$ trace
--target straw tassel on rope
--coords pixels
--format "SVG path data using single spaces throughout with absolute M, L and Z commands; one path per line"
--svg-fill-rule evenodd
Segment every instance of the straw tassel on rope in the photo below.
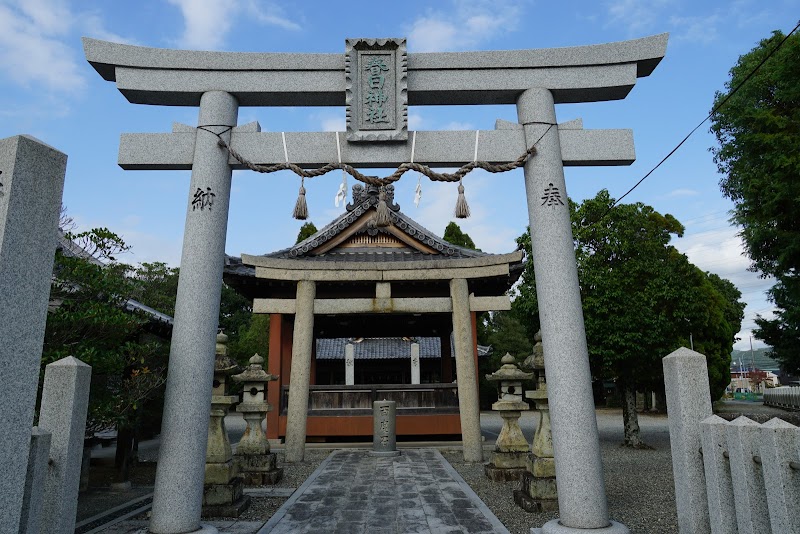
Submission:
M 454 212 L 454 216 L 460 219 L 464 219 L 470 217 L 470 210 L 464 194 L 465 190 L 461 179 L 459 179 L 458 192 L 458 196 Z M 479 138 L 479 131 L 476 130 L 474 149 L 473 165 L 477 165 L 478 148 Z
M 454 217 L 462 219 L 470 217 L 470 210 L 464 194 L 464 188 L 463 184 L 459 181 L 458 190 L 458 196 L 457 201 L 454 212 Z
M 379 201 L 377 205 L 375 219 L 375 223 L 377 227 L 385 227 L 389 226 L 391 222 L 388 208 L 386 202 L 386 196 L 385 189 L 382 185 L 379 190 Z
M 301 184 L 298 197 L 293 211 L 293 218 L 300 220 L 306 220 L 308 217 L 308 209 L 306 199 L 306 191 L 304 187 L 304 181 L 305 180 L 301 179 Z

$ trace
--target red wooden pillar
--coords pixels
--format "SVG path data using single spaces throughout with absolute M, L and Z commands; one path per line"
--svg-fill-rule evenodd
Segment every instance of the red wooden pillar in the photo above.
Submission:
M 271 383 L 268 387 L 268 395 L 267 402 L 271 405 L 272 409 L 267 415 L 267 435 L 268 439 L 278 439 L 280 400 L 283 379 L 282 364 L 282 348 L 283 318 L 282 314 L 270 314 L 270 321 L 269 349 L 268 364 L 268 370 L 269 374 L 280 377 L 277 381 Z

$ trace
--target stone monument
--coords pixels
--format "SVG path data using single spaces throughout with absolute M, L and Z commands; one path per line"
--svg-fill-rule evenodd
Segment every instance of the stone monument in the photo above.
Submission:
M 224 420 L 231 405 L 237 401 L 238 397 L 234 395 L 226 395 L 226 387 L 227 377 L 239 369 L 237 364 L 227 356 L 227 346 L 228 336 L 220 331 L 217 335 L 215 365 L 207 443 L 202 515 L 206 517 L 238 517 L 250 504 L 250 497 L 243 494 L 243 479 L 239 475 L 237 465 L 233 462 L 232 451 Z
M 245 485 L 257 485 L 274 484 L 281 480 L 283 473 L 283 468 L 276 467 L 276 455 L 270 452 L 270 445 L 261 425 L 267 414 L 272 408 L 266 401 L 267 385 L 269 381 L 273 381 L 279 378 L 267 373 L 263 370 L 264 359 L 256 353 L 249 361 L 249 365 L 242 373 L 231 376 L 234 381 L 243 385 L 243 400 L 235 409 L 242 414 L 247 424 L 247 428 L 237 446 L 234 460 L 244 480 Z
M 30 136 L 22 135 L 0 139 L 0 317 L 0 357 L 4 386 L 0 398 L 5 409 L 0 426 L 0 503 L 0 524 L 10 532 L 19 532 L 20 522 L 40 368 L 62 193 L 67 160 L 66 155 Z
M 554 511 L 558 510 L 558 498 L 552 437 L 547 395 L 547 389 L 541 331 L 535 334 L 536 343 L 532 355 L 527 358 L 523 364 L 523 368 L 533 370 L 536 382 L 535 389 L 525 393 L 526 398 L 533 399 L 538 415 L 538 419 L 531 450 L 526 463 L 526 471 L 520 479 L 521 485 L 520 489 L 514 491 L 514 501 L 527 512 Z
M 499 412 L 504 422 L 495 444 L 495 449 L 490 463 L 486 464 L 484 469 L 487 477 L 495 481 L 505 481 L 518 480 L 526 470 L 526 457 L 530 449 L 528 443 L 521 430 L 518 422 L 522 412 L 529 409 L 528 404 L 522 400 L 523 391 L 522 386 L 522 381 L 531 379 L 535 375 L 520 370 L 514 357 L 507 353 L 501 360 L 502 366 L 496 372 L 486 375 L 487 380 L 499 383 L 499 390 L 498 401 L 492 405 L 492 409 Z
M 397 456 L 401 453 L 396 448 L 396 401 L 381 400 L 383 401 L 373 401 L 373 449 L 370 453 L 374 456 Z
M 316 168 L 339 162 L 355 168 L 395 167 L 411 161 L 431 167 L 453 167 L 477 161 L 490 164 L 509 163 L 528 153 L 524 170 L 538 304 L 549 312 L 541 317 L 547 367 L 560 517 L 542 526 L 543 534 L 567 533 L 623 534 L 629 529 L 609 520 L 563 166 L 626 165 L 635 160 L 631 130 L 584 130 L 581 120 L 558 124 L 554 105 L 625 99 L 640 77 L 650 76 L 666 52 L 667 34 L 616 43 L 542 50 L 406 54 L 403 39 L 357 39 L 346 42 L 346 54 L 270 54 L 162 50 L 84 39 L 86 59 L 132 103 L 199 107 L 197 128 L 176 124 L 170 134 L 123 134 L 118 161 L 124 169 L 186 169 L 192 172 L 186 203 L 186 221 L 150 532 L 157 534 L 183 534 L 200 529 L 206 425 L 209 419 L 214 339 L 217 323 L 233 167 L 246 168 L 234 151 L 251 165 Z M 304 455 L 316 285 L 299 279 L 287 420 L 286 460 L 301 461 Z M 450 285 L 459 400 L 465 461 L 481 461 L 480 422 L 467 279 L 453 279 Z M 257 124 L 237 126 L 239 106 L 338 106 L 349 103 L 347 141 L 330 132 L 262 132 Z M 516 104 L 519 124 L 498 121 L 495 131 L 422 131 L 408 135 L 406 104 L 419 105 Z

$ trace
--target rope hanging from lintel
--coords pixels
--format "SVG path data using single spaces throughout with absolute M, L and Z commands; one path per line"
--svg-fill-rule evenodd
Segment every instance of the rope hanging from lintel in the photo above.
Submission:
M 299 220 L 307 219 L 308 213 L 305 196 L 304 179 L 322 176 L 333 170 L 340 169 L 362 183 L 382 188 L 397 181 L 407 172 L 412 170 L 426 176 L 432 181 L 451 182 L 459 182 L 459 195 L 455 212 L 457 218 L 469 217 L 469 209 L 464 196 L 463 177 L 478 167 L 490 173 L 506 172 L 523 166 L 528 159 L 536 154 L 536 146 L 546 132 L 522 154 L 516 160 L 501 164 L 494 164 L 477 160 L 479 131 L 476 132 L 474 155 L 473 161 L 463 165 L 453 173 L 440 173 L 433 171 L 429 166 L 413 162 L 413 152 L 416 142 L 416 131 L 412 140 L 412 161 L 400 164 L 392 174 L 383 178 L 363 174 L 349 164 L 341 162 L 338 133 L 337 134 L 337 146 L 338 162 L 326 164 L 318 169 L 306 170 L 289 161 L 285 133 L 281 131 L 284 153 L 286 162 L 269 165 L 259 165 L 248 160 L 240 154 L 219 134 L 202 126 L 197 127 L 218 136 L 217 145 L 227 150 L 234 159 L 252 171 L 266 174 L 289 169 L 301 178 L 301 185 L 293 216 Z M 421 197 L 421 187 L 417 184 L 417 195 Z
M 379 186 L 392 184 L 397 181 L 408 171 L 413 170 L 423 174 L 433 181 L 452 182 L 457 182 L 474 169 L 479 168 L 491 173 L 506 172 L 523 166 L 527 159 L 536 154 L 535 143 L 530 147 L 514 161 L 496 165 L 483 161 L 472 161 L 464 165 L 453 173 L 437 173 L 426 165 L 407 162 L 402 164 L 390 175 L 382 178 L 363 174 L 347 163 L 329 163 L 317 169 L 306 170 L 290 162 L 267 165 L 260 165 L 247 160 L 220 137 L 217 142 L 219 146 L 228 150 L 231 156 L 248 169 L 261 173 L 271 173 L 283 170 L 290 170 L 299 176 L 306 178 L 313 178 L 324 175 L 333 170 L 339 169 L 343 170 L 357 180 L 369 185 Z

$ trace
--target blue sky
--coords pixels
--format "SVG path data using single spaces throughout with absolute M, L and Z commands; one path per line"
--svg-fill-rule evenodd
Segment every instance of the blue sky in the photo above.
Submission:
M 567 193 L 579 202 L 606 187 L 615 198 L 621 196 L 709 112 L 715 91 L 722 89 L 731 65 L 773 30 L 791 31 L 800 16 L 800 0 L 736 0 L 699 2 L 688 0 L 528 1 L 354 2 L 274 2 L 255 0 L 142 0 L 135 2 L 74 2 L 66 0 L 0 0 L 0 139 L 25 132 L 69 154 L 64 203 L 81 229 L 104 225 L 123 236 L 133 251 L 120 259 L 132 263 L 157 260 L 179 265 L 189 179 L 189 171 L 122 171 L 116 164 L 119 135 L 128 132 L 169 132 L 173 121 L 196 125 L 197 109 L 143 106 L 128 103 L 111 83 L 103 81 L 84 59 L 80 36 L 153 47 L 237 51 L 344 53 L 345 37 L 407 37 L 409 52 L 546 48 L 604 43 L 670 32 L 667 56 L 649 78 L 642 78 L 624 101 L 558 106 L 558 121 L 583 118 L 586 129 L 632 128 L 638 160 L 630 167 L 567 168 Z M 755 313 L 769 315 L 771 308 L 763 293 L 771 284 L 748 270 L 735 229 L 726 222 L 731 203 L 719 193 L 719 176 L 708 149 L 715 143 L 705 125 L 665 164 L 625 200 L 640 201 L 677 217 L 688 228 L 685 236 L 673 243 L 696 264 L 736 283 L 748 305 L 738 348 L 747 348 Z M 235 171 L 226 249 L 229 254 L 259 254 L 292 245 L 301 223 L 290 218 L 300 180 L 290 174 L 260 175 L 247 171 Z M 497 176 L 475 171 L 463 181 L 473 216 L 458 223 L 484 251 L 509 252 L 528 223 L 522 174 L 518 171 Z M 517 121 L 514 106 L 411 107 L 410 130 L 493 129 L 496 118 Z M 343 131 L 345 108 L 241 108 L 239 125 L 258 119 L 264 131 Z M 417 209 L 412 201 L 417 178 L 409 173 L 397 186 L 396 198 L 402 210 L 439 235 L 451 218 L 456 198 L 455 185 L 424 183 L 422 201 Z M 319 228 L 341 212 L 332 203 L 342 175 L 333 173 L 306 183 L 311 219 Z

